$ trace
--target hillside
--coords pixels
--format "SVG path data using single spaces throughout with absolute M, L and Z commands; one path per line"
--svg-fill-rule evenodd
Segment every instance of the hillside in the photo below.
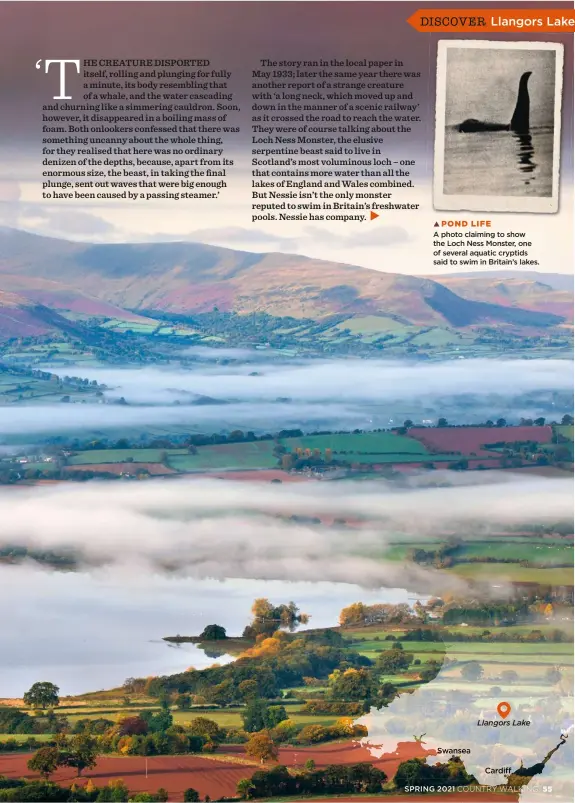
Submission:
M 70 322 L 56 312 L 42 305 L 14 293 L 5 292 L 0 289 L 0 341 L 15 337 L 35 337 L 43 335 L 55 335 L 59 333 L 68 332 L 74 328 Z
M 465 299 L 479 301 L 486 301 L 498 305 L 531 310 L 558 315 L 569 321 L 573 321 L 573 291 L 556 289 L 545 283 L 545 274 L 539 274 L 539 280 L 521 277 L 510 277 L 500 278 L 475 274 L 467 276 L 443 276 L 439 278 L 441 284 Z
M 563 317 L 553 309 L 542 310 L 501 303 L 476 291 L 473 298 L 463 297 L 453 289 L 428 278 L 375 271 L 360 267 L 280 253 L 252 253 L 188 242 L 95 245 L 58 240 L 5 228 L 0 230 L 0 290 L 11 291 L 55 309 L 77 310 L 91 302 L 93 314 L 110 315 L 104 306 L 97 312 L 98 303 L 151 314 L 155 312 L 186 314 L 210 311 L 214 308 L 241 313 L 264 311 L 273 316 L 320 319 L 336 314 L 350 316 L 381 316 L 407 325 L 463 328 L 479 324 L 542 327 L 560 323 Z
M 152 323 L 149 319 L 97 298 L 87 295 L 73 287 L 58 282 L 45 279 L 11 274 L 1 274 L 0 285 L 7 290 L 16 293 L 21 294 L 31 301 L 41 305 L 46 305 L 54 310 L 71 313 L 75 317 L 82 319 L 109 317 L 133 323 Z
M 446 279 L 465 278 L 483 278 L 504 280 L 511 279 L 522 279 L 541 283 L 547 285 L 555 290 L 565 290 L 573 292 L 575 284 L 575 278 L 573 274 L 561 273 L 552 273 L 533 271 L 509 270 L 500 269 L 502 270 L 481 270 L 462 272 L 458 272 L 440 275 L 436 275 L 429 277 L 444 284 Z

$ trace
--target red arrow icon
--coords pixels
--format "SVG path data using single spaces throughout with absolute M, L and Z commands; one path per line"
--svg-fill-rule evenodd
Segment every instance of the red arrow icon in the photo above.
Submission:
M 377 213 L 373 211 L 370 211 L 370 220 L 373 220 L 379 217 L 380 215 Z

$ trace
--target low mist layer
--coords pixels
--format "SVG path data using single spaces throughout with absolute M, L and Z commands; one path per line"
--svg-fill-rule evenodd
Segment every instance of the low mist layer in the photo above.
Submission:
M 348 359 L 335 361 L 277 361 L 255 366 L 247 362 L 228 365 L 200 365 L 188 371 L 173 368 L 113 369 L 83 369 L 83 375 L 112 387 L 129 401 L 165 403 L 174 400 L 174 393 L 179 391 L 241 401 L 271 401 L 288 397 L 297 402 L 337 402 L 359 403 L 417 399 L 424 390 L 427 397 L 445 397 L 469 394 L 506 396 L 540 390 L 569 390 L 573 384 L 569 363 L 563 360 L 455 360 L 427 363 Z
M 96 368 L 80 364 L 57 368 L 45 365 L 46 370 L 94 379 L 108 387 L 98 405 L 96 396 L 86 397 L 86 403 L 18 403 L 0 408 L 0 438 L 10 441 L 51 435 L 116 433 L 119 437 L 165 432 L 221 432 L 241 428 L 260 434 L 292 428 L 338 431 L 384 428 L 400 425 L 409 417 L 417 424 L 435 422 L 445 416 L 452 424 L 477 424 L 503 417 L 510 423 L 541 416 L 553 421 L 572 411 L 572 363 L 561 360 L 458 360 L 410 363 L 370 360 L 295 360 L 255 350 L 196 348 L 188 357 L 164 367 L 126 368 Z M 123 398 L 128 404 L 114 404 Z
M 568 479 L 525 478 L 494 473 L 458 476 L 456 484 L 440 471 L 434 481 L 448 487 L 429 487 L 424 480 L 401 490 L 386 482 L 360 483 L 321 482 L 284 485 L 252 486 L 226 480 L 192 479 L 119 484 L 98 483 L 0 491 L 0 512 L 4 542 L 36 549 L 73 550 L 87 563 L 111 563 L 149 571 L 149 567 L 200 578 L 250 578 L 264 580 L 321 580 L 372 587 L 404 587 L 418 593 L 463 592 L 465 583 L 453 574 L 411 564 L 406 566 L 384 560 L 385 549 L 393 540 L 408 538 L 421 539 L 452 531 L 462 535 L 529 522 L 552 522 L 573 517 L 572 482 Z M 330 526 L 293 520 L 293 516 L 330 520 Z M 362 526 L 337 525 L 337 520 L 360 521 Z

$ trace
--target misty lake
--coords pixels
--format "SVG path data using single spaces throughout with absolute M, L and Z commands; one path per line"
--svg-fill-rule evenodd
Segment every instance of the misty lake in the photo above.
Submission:
M 311 625 L 315 627 L 335 625 L 341 608 L 355 601 L 376 602 L 408 602 L 408 593 L 401 589 L 364 590 L 353 584 L 317 582 L 292 583 L 276 581 L 178 579 L 120 568 L 91 573 L 60 573 L 24 566 L 2 566 L 0 570 L 0 603 L 4 612 L 2 655 L 0 663 L 0 697 L 20 696 L 36 681 L 50 681 L 59 686 L 62 694 L 77 694 L 121 685 L 126 678 L 175 673 L 191 667 L 202 668 L 216 663 L 192 643 L 175 647 L 161 640 L 164 635 L 198 635 L 207 624 L 217 623 L 226 627 L 229 635 L 239 635 L 249 620 L 252 601 L 258 597 L 267 597 L 278 603 L 294 600 L 301 610 L 312 615 Z
M 533 128 L 530 134 L 522 136 L 506 131 L 491 132 L 461 133 L 451 127 L 446 129 L 444 167 L 444 194 L 484 196 L 552 197 L 553 142 L 554 132 L 552 127 Z

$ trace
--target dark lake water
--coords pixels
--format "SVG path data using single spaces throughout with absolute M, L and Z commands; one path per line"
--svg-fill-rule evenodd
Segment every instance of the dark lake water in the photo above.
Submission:
M 552 197 L 553 142 L 554 132 L 552 127 L 533 128 L 529 135 L 522 136 L 506 131 L 491 132 L 461 133 L 449 126 L 446 130 L 444 166 L 444 194 L 487 196 Z

